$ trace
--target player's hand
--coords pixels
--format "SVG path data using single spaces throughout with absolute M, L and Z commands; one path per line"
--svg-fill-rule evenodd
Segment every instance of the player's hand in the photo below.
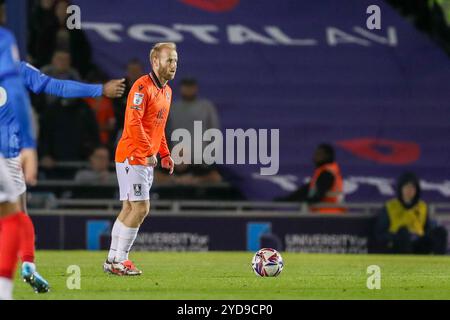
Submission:
M 156 167 L 158 163 L 158 161 L 155 155 L 151 155 L 153 156 L 147 157 L 147 165 L 152 167 Z
M 37 184 L 37 174 L 38 168 L 37 153 L 35 149 L 30 148 L 26 148 L 21 150 L 20 157 L 24 174 L 25 180 L 27 184 L 33 186 Z
M 161 164 L 162 168 L 164 168 L 169 170 L 169 174 L 172 174 L 174 170 L 174 162 L 170 155 L 161 159 Z
M 109 98 L 118 98 L 122 96 L 124 94 L 125 90 L 125 79 L 124 78 L 120 79 L 110 80 L 103 85 L 103 95 Z

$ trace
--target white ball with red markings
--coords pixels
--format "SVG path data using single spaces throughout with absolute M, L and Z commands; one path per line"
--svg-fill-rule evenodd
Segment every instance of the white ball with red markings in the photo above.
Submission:
M 279 275 L 282 271 L 284 266 L 283 260 L 279 252 L 274 249 L 270 248 L 264 248 L 256 252 L 252 260 L 252 267 L 256 275 L 263 277 L 275 277 Z

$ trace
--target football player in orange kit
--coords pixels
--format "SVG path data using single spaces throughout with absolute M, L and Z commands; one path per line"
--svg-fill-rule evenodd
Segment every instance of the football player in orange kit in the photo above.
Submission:
M 176 73 L 178 58 L 175 43 L 157 43 L 150 52 L 151 73 L 143 76 L 135 82 L 128 95 L 123 133 L 116 150 L 115 161 L 120 194 L 120 199 L 123 203 L 121 211 L 113 226 L 111 234 L 112 238 L 108 257 L 104 264 L 104 272 L 120 275 L 138 275 L 142 273 L 128 258 L 128 254 L 137 235 L 140 226 L 149 212 L 150 207 L 149 194 L 153 179 L 153 171 L 158 162 L 157 153 L 161 160 L 161 166 L 173 174 L 174 162 L 170 155 L 164 131 L 169 112 L 172 95 L 172 91 L 167 82 L 173 79 Z

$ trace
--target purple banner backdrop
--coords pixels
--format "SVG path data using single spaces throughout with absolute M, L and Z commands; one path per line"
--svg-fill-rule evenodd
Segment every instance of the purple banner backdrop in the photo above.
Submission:
M 170 217 L 154 217 L 144 222 L 140 230 L 132 250 L 151 251 L 256 251 L 263 246 L 264 236 L 269 239 L 276 239 L 268 247 L 276 247 L 283 251 L 302 252 L 366 253 L 371 251 L 371 236 L 375 218 L 367 217 L 326 217 L 314 216 L 293 218 L 281 217 L 277 218 L 247 217 L 231 217 L 215 216 L 207 217 L 193 216 L 189 217 L 177 216 Z M 77 249 L 104 250 L 109 249 L 110 241 L 110 230 L 114 222 L 113 218 L 102 216 L 53 216 L 32 216 L 37 232 L 37 249 Z M 230 236 L 230 230 L 233 230 L 233 236 Z
M 145 220 L 140 229 L 138 236 L 132 250 L 151 251 L 225 251 L 235 250 L 242 251 L 246 250 L 255 251 L 264 246 L 279 248 L 284 251 L 299 252 L 357 253 L 378 252 L 373 238 L 375 222 L 375 217 L 371 216 L 350 217 L 316 216 L 312 215 L 295 217 L 225 217 L 220 215 L 202 216 L 205 212 L 195 216 L 155 216 Z M 36 242 L 37 248 L 42 250 L 53 249 L 74 249 L 105 250 L 109 248 L 110 242 L 110 232 L 115 218 L 102 215 L 95 215 L 95 211 L 90 215 L 52 215 L 44 216 L 31 214 L 37 231 Z M 450 219 L 440 215 L 436 220 L 450 232 Z M 450 248 L 450 238 L 447 246 Z M 229 231 L 233 230 L 231 237 Z
M 346 179 L 347 200 L 378 201 L 394 195 L 393 179 L 405 169 L 415 170 L 422 179 L 425 198 L 431 200 L 448 200 L 450 196 L 450 125 L 450 62 L 444 52 L 382 1 L 350 0 L 345 1 L 327 0 L 318 1 L 180 0 L 155 1 L 75 0 L 81 8 L 82 25 L 92 44 L 95 61 L 113 76 L 123 76 L 127 60 L 136 57 L 147 63 L 149 48 L 157 41 L 176 41 L 179 48 L 179 72 L 173 86 L 177 93 L 179 79 L 186 75 L 198 77 L 202 95 L 212 100 L 218 108 L 223 128 L 280 129 L 280 169 L 277 176 L 260 176 L 260 165 L 226 165 L 233 180 L 249 199 L 270 199 L 291 191 L 312 173 L 311 154 L 318 143 L 330 142 L 336 145 L 338 159 Z M 373 4 L 380 5 L 382 30 L 366 29 L 367 7 Z

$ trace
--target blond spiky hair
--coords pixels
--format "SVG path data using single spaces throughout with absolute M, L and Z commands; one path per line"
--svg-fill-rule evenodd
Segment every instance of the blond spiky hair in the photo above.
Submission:
M 176 50 L 176 44 L 172 42 L 159 42 L 161 43 L 156 43 L 152 48 L 150 52 L 150 61 L 152 62 L 154 58 L 157 58 L 162 49 L 166 48 L 174 50 Z

